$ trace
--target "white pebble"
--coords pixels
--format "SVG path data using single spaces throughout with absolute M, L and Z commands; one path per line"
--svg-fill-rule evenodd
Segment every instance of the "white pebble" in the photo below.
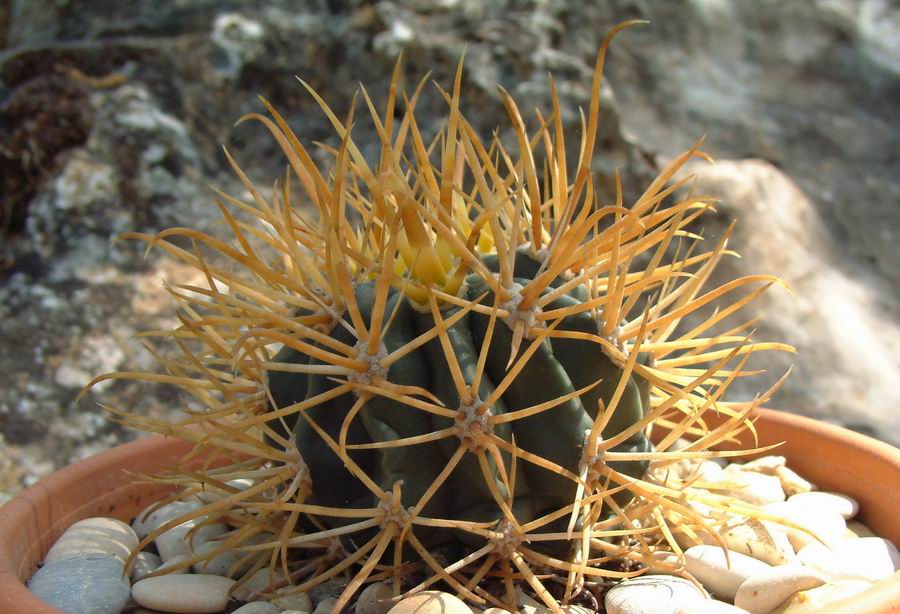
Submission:
M 854 517 L 857 513 L 859 509 L 858 503 L 851 497 L 838 493 L 820 491 L 795 494 L 787 502 L 801 504 L 811 507 L 830 510 L 839 514 L 846 520 Z
M 233 593 L 234 598 L 240 601 L 252 601 L 263 595 L 267 596 L 274 591 L 277 586 L 282 583 L 283 575 L 280 571 L 272 571 L 268 569 L 260 569 L 247 579 L 242 581 L 240 585 L 236 587 Z
M 780 479 L 783 490 L 788 497 L 800 493 L 809 492 L 815 490 L 816 486 L 786 466 L 777 469 L 775 475 Z
M 127 577 L 123 575 L 123 563 L 119 558 L 105 554 L 76 557 L 69 557 L 57 560 L 41 567 L 28 582 L 28 588 L 43 601 L 70 614 L 119 614 L 128 602 L 130 591 L 130 583 Z
M 847 523 L 847 529 L 853 532 L 857 538 L 869 537 L 878 537 L 868 526 L 858 521 L 853 520 Z
M 713 599 L 695 601 L 690 603 L 683 607 L 679 607 L 674 614 L 746 614 L 746 610 L 733 605 L 729 603 Z
M 736 463 L 735 466 L 746 471 L 752 471 L 769 475 L 775 475 L 778 469 L 786 466 L 786 460 L 784 456 L 772 455 L 768 455 L 747 462 L 742 465 Z
M 256 601 L 245 604 L 236 610 L 231 614 L 281 614 L 282 610 L 280 607 L 270 603 L 262 601 Z
M 146 537 L 161 525 L 168 521 L 196 510 L 200 508 L 201 504 L 195 501 L 176 501 L 155 509 L 156 504 L 149 506 L 136 516 L 131 525 L 134 530 L 141 540 Z
M 841 580 L 843 581 L 832 582 L 816 588 L 798 592 L 787 601 L 779 610 L 779 614 L 822 614 L 824 606 L 832 602 L 861 593 L 869 589 L 873 584 L 862 580 Z
M 203 504 L 208 504 L 225 498 L 234 494 L 221 490 L 208 487 L 209 488 L 194 495 L 196 500 Z M 226 482 L 227 485 L 235 488 L 240 491 L 246 490 L 253 485 L 253 481 L 248 478 L 238 478 Z
M 608 614 L 671 614 L 679 608 L 684 607 L 696 601 L 705 600 L 706 596 L 692 583 L 679 577 L 664 575 L 646 575 L 625 580 L 607 592 L 604 603 Z
M 725 488 L 719 492 L 752 504 L 758 505 L 785 500 L 785 495 L 779 478 L 751 471 L 742 470 L 740 465 L 732 464 L 725 468 L 719 481 L 719 485 Z
M 139 540 L 133 529 L 125 523 L 111 518 L 95 517 L 78 521 L 66 530 L 54 544 L 44 558 L 45 564 L 73 556 L 82 556 L 95 554 L 102 555 L 110 555 L 124 561 L 128 558 L 132 550 L 138 546 Z
M 161 557 L 165 563 L 179 556 L 194 557 L 194 548 L 199 548 L 204 542 L 228 532 L 228 527 L 224 523 L 218 522 L 210 523 L 205 515 L 195 519 L 190 520 L 175 527 L 158 536 L 154 541 Z
M 193 564 L 192 568 L 194 572 L 226 576 L 232 568 L 235 574 L 241 574 L 249 570 L 252 565 L 252 557 L 244 558 L 247 553 L 238 551 L 229 550 L 220 552 L 205 560 L 201 560 Z M 202 543 L 196 546 L 193 551 L 197 557 L 205 556 L 219 549 L 221 545 L 218 540 L 213 539 Z
M 801 550 L 798 554 L 798 560 L 805 565 L 818 570 L 827 576 L 830 580 L 855 579 L 873 582 L 889 577 L 900 568 L 900 554 L 897 549 L 890 541 L 877 537 L 864 537 L 866 538 L 845 539 L 832 544 L 830 548 L 818 543 L 812 543 Z
M 730 526 L 723 532 L 722 537 L 728 549 L 747 555 L 772 565 L 782 565 L 793 559 L 795 554 L 787 535 L 773 524 L 762 522 L 753 518 L 749 518 L 738 524 Z
M 227 576 L 242 575 L 250 570 L 258 560 L 261 553 L 254 553 L 240 550 L 240 548 L 251 545 L 256 545 L 278 540 L 270 533 L 260 532 L 235 544 L 232 549 L 222 551 L 207 560 L 199 560 L 193 566 L 194 572 Z M 222 542 L 231 535 L 224 534 L 195 545 L 194 551 L 198 558 L 220 549 Z
M 394 604 L 390 601 L 393 597 L 393 593 L 392 586 L 385 582 L 378 582 L 367 585 L 361 592 L 358 597 L 355 609 L 356 614 L 386 614 Z
M 268 596 L 268 601 L 284 609 L 289 609 L 310 612 L 313 608 L 311 598 L 307 592 L 296 592 L 295 588 L 291 586 L 287 586 Z
M 734 465 L 745 471 L 752 471 L 777 477 L 780 481 L 784 493 L 788 496 L 802 492 L 808 492 L 815 489 L 814 485 L 786 466 L 784 456 L 765 456 L 742 465 Z
M 189 572 L 191 566 L 187 563 L 191 560 L 187 555 L 178 555 L 162 563 L 158 569 L 158 571 L 166 573 L 167 575 L 178 574 L 185 574 Z
M 130 577 L 132 582 L 136 582 L 157 569 L 161 566 L 162 562 L 161 558 L 157 554 L 146 551 L 141 551 L 135 557 L 132 562 L 132 566 L 130 572 Z
M 785 565 L 770 568 L 752 576 L 740 586 L 735 596 L 734 605 L 744 609 L 753 614 L 767 614 L 789 598 L 796 592 L 820 586 L 825 583 L 825 579 L 816 571 L 800 565 Z
M 329 597 L 324 599 L 316 605 L 315 609 L 312 614 L 332 614 L 334 607 L 338 600 L 332 597 Z
M 680 557 L 673 552 L 662 550 L 655 550 L 652 555 L 654 562 L 650 569 L 652 573 L 657 573 L 662 574 L 673 573 L 684 566 L 684 563 Z
M 541 601 L 539 601 L 523 591 L 521 587 L 516 587 L 516 599 L 518 607 L 517 614 L 551 614 L 552 610 L 546 606 L 546 604 Z
M 225 609 L 229 600 L 229 591 L 234 584 L 234 580 L 213 575 L 199 574 L 185 574 L 146 578 L 134 584 L 131 591 L 133 600 L 140 606 L 167 612 L 190 614 L 216 613 Z
M 389 614 L 471 614 L 472 610 L 461 600 L 453 595 L 439 591 L 422 591 L 402 600 L 389 610 Z
M 809 533 L 788 526 L 778 525 L 787 535 L 794 549 L 798 551 L 807 545 L 818 541 L 817 537 L 828 543 L 843 539 L 847 528 L 846 522 L 841 515 L 826 507 L 813 507 L 801 501 L 791 499 L 787 502 L 781 502 L 769 504 L 762 506 L 763 510 L 783 518 L 807 529 L 813 533 L 815 537 Z
M 729 551 L 726 561 L 726 553 L 721 547 L 705 545 L 699 545 L 688 549 L 684 552 L 686 570 L 704 585 L 709 591 L 722 598 L 732 601 L 740 585 L 750 577 L 770 568 L 768 564 L 749 556 L 737 552 Z
M 724 470 L 720 465 L 710 460 L 702 460 L 696 467 L 694 473 L 691 477 L 696 476 L 699 481 L 708 482 L 716 482 L 720 480 Z
M 667 451 L 673 452 L 682 450 L 692 445 L 692 441 L 684 437 L 680 437 L 673 441 L 667 449 Z

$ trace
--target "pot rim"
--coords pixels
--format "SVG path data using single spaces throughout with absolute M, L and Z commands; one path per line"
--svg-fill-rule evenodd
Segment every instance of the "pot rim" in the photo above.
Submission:
M 160 436 L 148 436 L 116 447 L 58 470 L 24 490 L 0 507 L 0 614 L 65 614 L 35 597 L 25 585 L 37 567 L 38 562 L 63 530 L 78 520 L 96 515 L 112 515 L 127 520 L 172 489 L 164 485 L 135 484 L 132 479 L 134 473 L 149 474 L 170 468 L 176 459 L 190 451 L 194 444 L 188 441 Z M 756 413 L 760 446 L 787 440 L 784 449 L 770 452 L 785 454 L 791 467 L 802 475 L 814 473 L 820 486 L 840 483 L 842 491 L 859 500 L 864 519 L 867 509 L 900 509 L 900 450 L 870 437 L 822 421 L 774 410 L 758 409 Z M 900 611 L 900 575 L 900 571 L 874 585 L 869 591 L 828 605 L 831 614 L 884 614 Z M 872 527 L 878 535 L 884 535 L 896 543 L 900 540 L 900 528 L 889 514 L 888 520 Z M 59 509 L 57 491 L 72 496 L 76 503 L 67 509 Z M 829 449 L 846 453 L 830 458 L 821 454 L 825 440 Z M 90 497 L 85 497 L 85 490 L 94 494 Z M 122 471 L 110 471 L 119 466 Z

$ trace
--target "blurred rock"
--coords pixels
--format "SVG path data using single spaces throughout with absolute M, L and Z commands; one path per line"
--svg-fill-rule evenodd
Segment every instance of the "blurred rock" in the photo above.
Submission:
M 754 338 L 761 341 L 780 340 L 795 346 L 797 356 L 772 351 L 757 356 L 750 364 L 767 369 L 767 376 L 748 382 L 736 381 L 731 390 L 736 398 L 751 399 L 762 383 L 773 384 L 793 364 L 792 373 L 769 406 L 821 418 L 900 445 L 900 415 L 887 409 L 900 406 L 900 391 L 895 384 L 900 380 L 900 326 L 892 314 L 900 310 L 900 297 L 891 286 L 848 258 L 844 248 L 833 243 L 815 207 L 791 179 L 769 163 L 759 160 L 720 160 L 714 164 L 704 162 L 692 163 L 686 172 L 696 175 L 695 194 L 714 194 L 719 200 L 716 214 L 706 216 L 702 223 L 709 235 L 718 236 L 734 220 L 738 220 L 728 245 L 742 257 L 723 259 L 711 283 L 762 272 L 780 277 L 790 287 L 791 293 L 777 286 L 769 289 L 758 301 L 747 308 L 742 321 L 761 315 Z

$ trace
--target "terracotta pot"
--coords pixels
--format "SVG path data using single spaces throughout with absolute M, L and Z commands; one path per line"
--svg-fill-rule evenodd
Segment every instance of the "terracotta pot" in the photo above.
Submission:
M 93 516 L 110 516 L 128 521 L 139 511 L 168 492 L 165 487 L 148 484 L 131 484 L 132 473 L 152 473 L 164 468 L 189 449 L 190 444 L 177 440 L 149 437 L 114 449 L 74 464 L 55 473 L 29 488 L 0 508 L 0 614 L 62 614 L 59 610 L 43 603 L 28 591 L 25 584 L 48 549 L 67 527 L 81 519 Z M 900 544 L 900 525 L 897 521 L 900 504 L 900 450 L 872 439 L 832 425 L 780 412 L 760 410 L 757 425 L 761 445 L 785 441 L 786 445 L 776 452 L 787 457 L 790 466 L 822 488 L 846 493 L 858 500 L 861 507 L 859 519 L 880 535 Z M 876 584 L 870 591 L 828 607 L 831 614 L 884 614 L 900 611 L 900 577 L 899 573 Z

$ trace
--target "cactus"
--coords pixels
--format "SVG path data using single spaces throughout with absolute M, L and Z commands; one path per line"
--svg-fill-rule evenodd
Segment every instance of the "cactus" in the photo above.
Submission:
M 399 61 L 383 113 L 363 89 L 362 95 L 381 140 L 381 156 L 374 164 L 364 157 L 351 136 L 355 110 L 343 121 L 307 86 L 340 137 L 330 178 L 317 168 L 311 155 L 278 112 L 263 99 L 268 115 L 245 116 L 266 126 L 284 151 L 291 167 L 267 195 L 256 187 L 227 151 L 228 159 L 250 195 L 249 203 L 221 192 L 219 204 L 232 240 L 181 227 L 137 237 L 195 267 L 207 278 L 207 286 L 174 285 L 167 289 L 183 309 L 179 329 L 157 334 L 175 340 L 182 357 L 161 357 L 166 373 L 112 373 L 95 379 L 128 378 L 174 385 L 197 401 L 177 425 L 110 408 L 121 420 L 144 430 L 179 435 L 197 444 L 183 471 L 164 478 L 182 488 L 175 498 L 213 491 L 219 497 L 194 515 L 226 520 L 234 529 L 222 545 L 192 562 L 237 549 L 256 569 L 279 568 L 291 590 L 304 591 L 346 572 L 353 574 L 335 609 L 340 611 L 367 580 L 392 578 L 395 593 L 414 592 L 439 582 L 475 604 L 514 608 L 514 587 L 522 582 L 555 612 L 560 603 L 545 586 L 548 574 L 564 579 L 566 602 L 591 578 L 619 578 L 668 565 L 652 557 L 656 550 L 678 549 L 676 535 L 694 535 L 707 521 L 687 504 L 681 489 L 646 478 L 648 462 L 662 466 L 682 459 L 741 454 L 708 449 L 751 427 L 750 412 L 772 394 L 774 387 L 750 402 L 725 402 L 722 393 L 735 378 L 753 374 L 745 361 L 761 350 L 791 350 L 787 345 L 751 342 L 746 322 L 714 336 L 711 330 L 779 280 L 758 274 L 701 293 L 719 259 L 727 255 L 726 238 L 707 250 L 687 227 L 712 206 L 705 197 L 673 198 L 688 180 L 672 180 L 688 159 L 703 155 L 697 146 L 674 160 L 629 207 L 618 183 L 615 203 L 601 203 L 592 185 L 591 164 L 598 121 L 602 69 L 608 43 L 624 24 L 610 32 L 600 47 L 578 160 L 570 169 L 557 95 L 551 80 L 552 112 L 529 134 L 515 101 L 501 89 L 518 148 L 510 152 L 497 137 L 484 144 L 460 110 L 462 62 L 450 92 L 442 91 L 450 113 L 437 139 L 426 143 L 413 113 L 423 86 L 401 95 Z M 703 502 L 712 507 L 750 515 L 749 508 L 711 493 Z M 719 306 L 707 319 L 685 331 L 682 318 L 713 303 Z M 686 450 L 669 450 L 681 434 L 695 440 Z M 703 419 L 708 411 L 726 417 L 715 429 Z M 248 477 L 254 485 L 240 491 L 229 480 Z M 666 431 L 652 447 L 648 436 L 656 427 Z

